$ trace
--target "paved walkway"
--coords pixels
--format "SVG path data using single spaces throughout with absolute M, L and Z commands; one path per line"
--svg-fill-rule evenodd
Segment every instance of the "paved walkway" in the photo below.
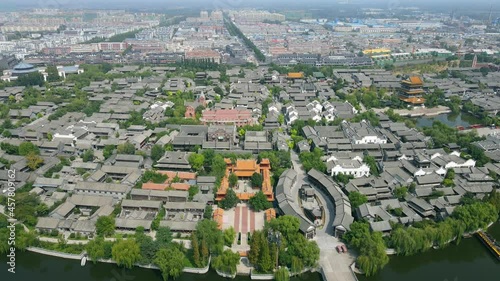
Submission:
M 496 128 L 484 127 L 482 128 L 470 129 L 459 131 L 461 133 L 466 133 L 474 131 L 476 131 L 479 136 L 484 137 L 482 136 L 495 135 L 500 135 L 500 128 Z
M 335 216 L 335 207 L 333 203 L 322 190 L 318 189 L 312 184 L 310 185 L 315 188 L 315 192 L 322 205 L 324 206 L 325 214 L 325 224 L 323 227 L 316 230 L 316 236 L 314 239 L 318 244 L 320 251 L 320 257 L 319 264 L 322 269 L 322 273 L 325 281 L 356 281 L 357 279 L 350 269 L 350 265 L 355 261 L 355 255 L 351 251 L 341 254 L 337 252 L 335 247 L 338 245 L 343 244 L 339 239 L 333 236 L 333 223 Z M 297 182 L 292 190 L 292 194 L 297 194 L 298 190 L 303 183 L 308 183 L 307 174 L 303 169 L 296 152 L 292 150 L 291 157 L 294 169 L 297 173 Z
M 81 260 L 83 256 L 82 254 L 71 254 L 60 252 L 49 250 L 44 249 L 36 247 L 28 247 L 27 250 L 33 252 L 39 253 L 40 254 L 58 257 L 68 259 Z
M 80 244 L 84 245 L 88 243 L 88 242 L 92 240 L 80 240 L 66 239 L 66 243 L 69 244 L 76 244 L 74 245 Z M 183 244 L 185 248 L 190 249 L 191 247 L 191 242 L 190 240 L 180 239 L 173 239 L 174 242 Z M 50 237 L 46 237 L 40 236 L 39 239 L 41 241 L 53 243 L 58 243 L 59 239 L 58 238 Z M 105 237 L 105 241 L 115 241 L 118 239 L 114 238 L 108 238 L 110 237 L 106 238 Z
M 250 249 L 247 241 L 248 239 L 248 233 L 257 230 L 262 230 L 265 223 L 264 212 L 255 212 L 248 207 L 246 203 L 238 203 L 234 210 L 225 211 L 224 215 L 228 215 L 229 219 L 227 220 L 235 222 L 234 224 L 224 225 L 222 229 L 226 229 L 233 226 L 236 232 L 236 234 L 241 233 L 241 241 L 240 245 L 237 245 L 237 238 L 236 236 L 231 248 L 236 251 L 242 252 L 243 251 L 247 251 Z M 234 217 L 231 216 L 231 211 L 234 215 Z
M 439 105 L 439 106 L 431 108 L 421 107 L 410 109 L 412 110 L 406 109 L 394 109 L 393 111 L 398 114 L 402 116 L 416 117 L 421 116 L 435 116 L 441 114 L 445 114 L 451 112 L 451 111 L 448 107 Z M 390 108 L 386 107 L 384 108 L 375 108 L 373 109 L 376 113 L 380 112 L 384 112 Z

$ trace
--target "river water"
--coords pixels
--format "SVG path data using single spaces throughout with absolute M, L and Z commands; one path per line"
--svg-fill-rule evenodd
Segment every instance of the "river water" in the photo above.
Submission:
M 434 250 L 430 250 L 424 253 L 412 256 L 405 257 L 399 256 L 391 256 L 389 264 L 380 272 L 376 275 L 370 277 L 358 276 L 359 281 L 466 281 L 496 281 L 500 280 L 500 263 L 489 251 L 476 236 L 462 240 L 458 245 L 452 244 L 442 249 Z M 497 240 L 500 239 L 500 224 L 496 223 L 487 231 L 494 236 Z
M 451 127 L 455 127 L 460 126 L 466 127 L 473 124 L 480 124 L 482 120 L 468 113 L 462 112 L 457 114 L 451 113 L 446 114 L 442 114 L 435 116 L 425 116 L 416 118 L 416 127 L 431 127 L 434 121 L 439 121 Z
M 392 256 L 388 265 L 378 274 L 370 277 L 358 276 L 360 281 L 467 281 L 500 280 L 500 263 L 475 236 L 467 239 L 463 239 L 459 245 L 453 244 L 438 250 L 430 250 L 424 253 L 408 257 Z M 63 259 L 29 252 L 17 252 L 17 266 L 15 275 L 7 272 L 7 259 L 4 254 L 0 258 L 0 281 L 28 281 L 32 280 L 41 281 L 131 281 L 135 280 L 146 281 L 162 281 L 159 271 L 139 268 L 128 270 L 120 268 L 113 264 L 106 264 L 102 263 L 94 264 L 90 262 L 84 267 L 80 267 L 80 261 Z M 211 271 L 205 275 L 185 274 L 175 280 L 180 281 L 194 281 L 198 280 L 215 281 L 222 281 L 227 280 Z M 292 278 L 291 281 L 321 281 L 321 275 L 317 273 L 308 273 L 298 277 Z M 500 240 L 500 224 L 496 223 L 487 231 Z M 238 276 L 235 281 L 250 281 L 249 277 Z
M 0 258 L 0 280 L 3 281 L 132 281 L 136 280 L 145 281 L 163 281 L 160 271 L 140 268 L 134 268 L 129 270 L 120 268 L 114 264 L 102 263 L 93 264 L 92 262 L 87 262 L 86 266 L 80 267 L 80 260 L 70 260 L 28 252 L 16 252 L 16 273 L 14 274 L 7 272 L 8 267 L 6 263 L 7 259 L 4 254 Z M 183 274 L 175 281 L 195 281 L 199 280 L 210 281 L 224 281 L 231 280 L 220 277 L 213 271 L 209 271 L 206 275 L 190 274 Z M 307 273 L 297 277 L 291 278 L 291 281 L 320 281 L 322 276 L 318 273 Z M 250 277 L 246 276 L 239 276 L 234 280 L 241 281 L 251 281 Z

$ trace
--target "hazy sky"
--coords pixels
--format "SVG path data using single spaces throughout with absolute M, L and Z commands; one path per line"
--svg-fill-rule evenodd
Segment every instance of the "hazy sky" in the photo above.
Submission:
M 420 0 L 413 1 L 405 0 L 273 0 L 173 0 L 0 0 L 0 9 L 5 8 L 13 9 L 40 8 L 52 8 L 57 7 L 66 8 L 127 8 L 136 9 L 156 7 L 167 8 L 179 7 L 206 8 L 212 9 L 216 7 L 229 8 L 247 7 L 251 6 L 281 9 L 301 6 L 304 8 L 315 8 L 315 5 L 320 6 L 335 6 L 338 1 L 348 1 L 352 3 L 358 3 L 367 7 L 377 7 L 414 6 L 430 7 L 434 6 L 443 9 L 449 8 L 450 10 L 456 8 L 462 9 L 471 8 L 489 8 L 493 5 L 493 10 L 500 12 L 500 2 L 497 0 Z

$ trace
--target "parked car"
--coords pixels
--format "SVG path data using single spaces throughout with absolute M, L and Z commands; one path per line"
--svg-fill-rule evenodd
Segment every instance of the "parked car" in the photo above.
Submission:
M 344 253 L 347 253 L 347 248 L 343 243 L 341 246 Z
M 339 246 L 336 246 L 336 249 L 338 253 L 343 253 L 343 249 L 342 249 L 341 245 L 337 245 Z

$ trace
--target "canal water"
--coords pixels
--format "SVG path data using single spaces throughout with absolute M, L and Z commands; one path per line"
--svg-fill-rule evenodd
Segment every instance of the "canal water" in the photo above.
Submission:
M 424 253 L 407 257 L 391 256 L 389 264 L 378 274 L 370 277 L 358 276 L 360 281 L 467 281 L 500 280 L 500 263 L 475 236 L 467 239 L 463 239 L 459 245 L 450 245 L 442 249 L 428 251 Z M 0 281 L 22 281 L 26 280 L 49 281 L 163 281 L 159 271 L 139 268 L 128 270 L 120 268 L 113 264 L 94 264 L 90 262 L 84 267 L 80 267 L 80 261 L 63 259 L 29 252 L 17 252 L 17 266 L 15 275 L 7 272 L 7 259 L 4 254 L 0 258 Z M 215 281 L 227 281 L 211 270 L 206 275 L 184 274 L 175 280 L 180 281 L 194 281 L 198 280 Z M 317 273 L 308 273 L 291 279 L 291 281 L 321 281 L 321 275 Z M 496 223 L 488 230 L 496 239 L 500 239 L 500 224 Z M 242 277 L 238 276 L 235 281 L 250 281 L 250 277 Z
M 406 257 L 398 256 L 391 256 L 389 264 L 385 266 L 383 270 L 376 275 L 370 277 L 358 276 L 359 281 L 484 281 L 496 281 L 500 280 L 500 263 L 489 251 L 476 236 L 467 239 L 463 239 L 458 245 L 452 244 L 444 248 L 436 250 L 432 249 L 424 253 Z M 500 239 L 500 224 L 496 223 L 489 228 L 488 232 L 498 240 Z
M 416 118 L 416 127 L 431 127 L 434 121 L 439 121 L 451 127 L 455 127 L 460 126 L 466 127 L 473 124 L 480 124 L 482 120 L 468 113 L 462 112 L 458 113 L 454 113 L 442 114 L 435 116 L 424 116 Z
M 80 260 L 70 260 L 28 252 L 17 252 L 16 257 L 16 273 L 14 274 L 7 272 L 8 267 L 6 263 L 7 259 L 4 254 L 0 258 L 0 280 L 3 281 L 136 281 L 163 281 L 160 271 L 140 268 L 134 268 L 129 270 L 118 267 L 114 264 L 102 263 L 93 264 L 92 262 L 87 262 L 86 266 L 80 267 Z M 191 274 L 183 274 L 175 280 L 178 281 L 196 281 L 200 280 L 209 281 L 224 281 L 231 280 L 220 277 L 214 271 L 210 271 L 205 275 Z M 291 281 L 320 281 L 322 276 L 318 273 L 306 273 L 297 277 L 291 278 Z M 242 281 L 251 281 L 250 277 L 246 276 L 239 276 L 233 280 Z

